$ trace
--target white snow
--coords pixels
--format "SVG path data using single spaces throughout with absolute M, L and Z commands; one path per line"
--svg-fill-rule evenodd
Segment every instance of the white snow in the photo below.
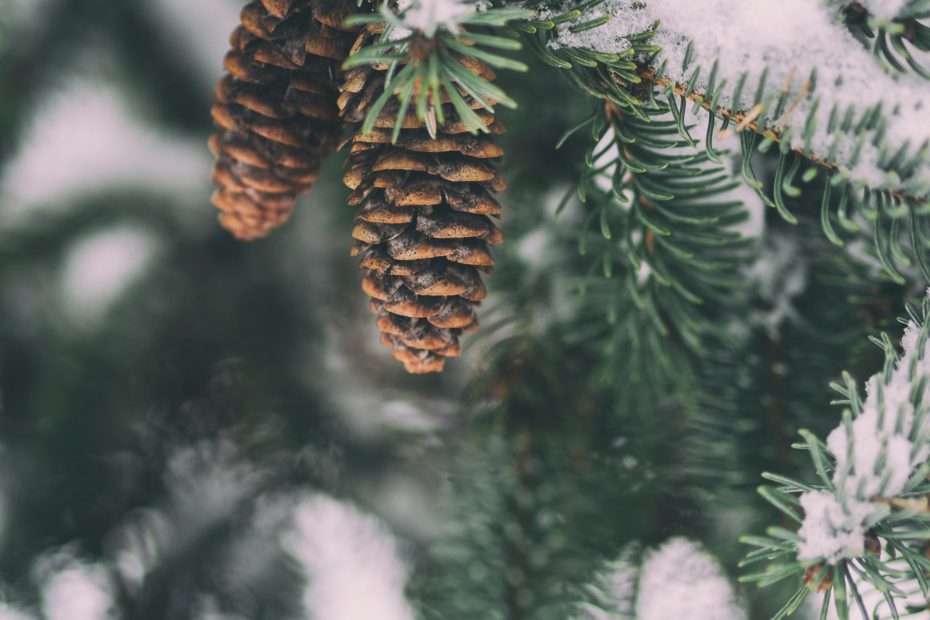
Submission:
M 860 512 L 846 515 L 844 504 L 832 493 L 827 491 L 813 491 L 804 494 L 799 498 L 805 517 L 799 532 L 802 541 L 799 545 L 799 556 L 803 559 L 815 559 L 824 558 L 832 562 L 844 557 L 862 556 L 864 552 L 865 534 L 864 517 L 869 516 Z
M 306 612 L 311 620 L 414 620 L 413 612 L 403 593 L 408 577 L 408 569 L 400 558 L 395 539 L 380 522 L 349 505 L 324 495 L 314 495 L 301 502 L 295 512 L 295 529 L 282 538 L 282 545 L 305 570 L 308 582 L 303 599 Z
M 407 28 L 398 28 L 391 35 L 392 40 L 408 36 L 415 31 L 419 32 L 428 37 L 432 37 L 440 30 L 445 30 L 451 33 L 457 33 L 460 29 L 462 20 L 473 14 L 477 8 L 476 4 L 460 0 L 401 0 L 398 4 L 398 12 Z
M 890 507 L 886 500 L 902 493 L 911 474 L 930 457 L 930 448 L 926 436 L 928 420 L 918 426 L 915 416 L 917 410 L 927 406 L 926 388 L 915 402 L 912 398 L 912 388 L 921 378 L 930 376 L 930 357 L 927 353 L 926 330 L 909 321 L 901 344 L 903 352 L 888 378 L 877 372 L 868 382 L 862 413 L 854 419 L 848 429 L 842 422 L 827 437 L 827 445 L 836 460 L 836 470 L 832 480 L 837 489 L 835 493 L 820 491 L 806 493 L 800 497 L 806 514 L 800 532 L 799 559 L 810 561 L 824 559 L 830 562 L 863 555 L 865 531 L 890 512 Z
M 901 14 L 909 3 L 908 0 L 859 0 L 859 4 L 866 8 L 870 13 L 876 17 L 886 19 L 891 19 Z M 848 2 L 843 4 L 850 4 Z
M 580 613 L 575 620 L 666 620 L 684 618 L 691 620 L 745 620 L 748 616 L 737 598 L 730 581 L 715 558 L 708 554 L 699 543 L 680 537 L 668 539 L 661 547 L 646 552 L 642 560 L 638 563 L 639 547 L 634 543 L 623 550 L 617 559 L 607 565 L 585 589 L 586 601 L 580 605 Z
M 61 277 L 63 307 L 73 317 L 85 323 L 94 323 L 103 317 L 114 302 L 118 300 L 124 291 L 143 275 L 155 256 L 158 245 L 156 239 L 145 230 L 128 227 L 116 227 L 99 232 L 78 240 L 67 252 Z
M 105 569 L 99 566 L 74 562 L 48 576 L 42 588 L 41 597 L 42 612 L 45 620 L 105 620 L 113 617 L 113 586 Z
M 724 108 L 746 112 L 755 107 L 757 87 L 764 69 L 768 67 L 765 95 L 772 102 L 758 121 L 767 127 L 791 133 L 790 146 L 809 149 L 816 157 L 826 158 L 835 147 L 834 163 L 853 180 L 876 188 L 901 190 L 915 196 L 925 196 L 930 190 L 930 165 L 923 165 L 911 179 L 903 181 L 879 167 L 880 146 L 887 145 L 893 150 L 908 141 L 911 155 L 930 135 L 928 83 L 912 75 L 893 77 L 883 72 L 880 66 L 837 20 L 826 3 L 809 0 L 749 0 L 735 3 L 728 0 L 645 0 L 608 0 L 583 19 L 609 14 L 612 20 L 603 26 L 572 34 L 569 22 L 559 26 L 552 46 L 578 46 L 609 53 L 622 52 L 630 46 L 625 37 L 648 30 L 652 24 L 659 23 L 655 41 L 662 49 L 661 59 L 667 61 L 667 77 L 684 85 L 698 66 L 702 67 L 694 89 L 700 93 L 706 90 L 712 65 L 718 60 L 717 87 L 727 80 L 718 104 Z M 832 108 L 836 105 L 841 120 L 851 105 L 856 123 L 871 105 L 880 105 L 887 124 L 885 135 L 873 146 L 874 131 L 869 133 L 856 163 L 854 154 L 857 146 L 855 132 L 828 134 L 827 128 Z M 806 119 L 817 100 L 816 125 L 809 145 L 803 138 Z M 744 71 L 748 77 L 738 100 L 733 100 L 734 88 Z M 783 93 L 787 94 L 785 107 L 777 116 L 774 101 Z M 893 10 L 895 2 L 876 2 L 876 10 Z M 693 53 L 688 67 L 683 67 L 689 43 L 693 43 Z M 816 85 L 808 79 L 816 68 Z
M 642 566 L 636 608 L 636 620 L 668 620 L 674 618 L 687 618 L 691 620 L 744 620 L 748 617 L 737 599 L 730 582 L 717 561 L 698 544 L 684 538 L 672 538 L 656 550 L 648 552 Z
M 6 223 L 35 207 L 52 207 L 57 203 L 71 201 L 81 194 L 106 187 L 121 186 L 138 187 L 184 195 L 202 195 L 209 184 L 211 157 L 205 144 L 153 129 L 136 119 L 119 92 L 104 83 L 78 79 L 58 91 L 51 93 L 35 114 L 22 140 L 23 145 L 0 177 L 0 210 Z

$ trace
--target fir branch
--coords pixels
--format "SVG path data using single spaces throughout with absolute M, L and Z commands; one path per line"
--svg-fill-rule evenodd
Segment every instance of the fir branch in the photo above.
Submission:
M 835 224 L 852 232 L 862 229 L 873 230 L 879 256 L 893 280 L 903 281 L 902 271 L 914 261 L 928 280 L 930 273 L 925 256 L 930 243 L 926 220 L 930 199 L 930 136 L 915 149 L 909 121 L 896 110 L 884 113 L 880 102 L 863 106 L 861 94 L 833 84 L 826 88 L 815 64 L 808 77 L 792 67 L 785 79 L 771 80 L 777 68 L 767 68 L 758 75 L 734 69 L 731 58 L 697 57 L 695 43 L 664 50 L 680 34 L 661 30 L 647 4 L 616 0 L 594 13 L 581 15 L 576 20 L 590 19 L 607 11 L 625 22 L 599 37 L 572 33 L 556 23 L 557 17 L 540 27 L 533 48 L 549 63 L 569 70 L 572 81 L 589 95 L 610 100 L 630 114 L 640 114 L 644 106 L 660 99 L 677 101 L 669 107 L 682 110 L 688 105 L 713 113 L 706 143 L 711 152 L 714 120 L 719 119 L 743 133 L 744 176 L 789 223 L 797 219 L 785 206 L 785 195 L 799 195 L 804 185 L 821 175 L 829 177 L 820 197 L 824 232 L 834 243 L 843 244 Z M 764 151 L 777 143 L 779 154 L 773 187 L 769 192 L 753 174 L 750 159 L 755 148 Z M 912 104 L 917 109 L 930 107 L 923 92 L 915 89 Z M 899 143 L 889 142 L 890 136 L 908 136 Z M 690 134 L 679 124 L 683 139 L 692 141 Z M 863 72 L 874 81 L 888 78 Z M 887 91 L 898 86 L 892 82 L 881 87 Z M 851 205 L 857 222 L 847 214 Z M 827 66 L 827 76 L 838 70 Z M 613 58 L 601 58 L 612 51 Z
M 757 105 L 749 113 L 735 113 L 720 107 L 714 107 L 712 99 L 687 87 L 659 77 L 649 68 L 642 72 L 642 78 L 674 93 L 684 105 L 685 100 L 693 101 L 694 105 L 712 113 L 711 119 L 719 118 L 742 132 L 743 176 L 768 206 L 775 208 L 788 223 L 797 224 L 797 218 L 786 206 L 785 195 L 799 196 L 802 192 L 800 186 L 809 184 L 822 173 L 827 177 L 820 191 L 821 223 L 825 236 L 835 245 L 842 247 L 845 243 L 837 229 L 853 234 L 867 227 L 872 229 L 877 256 L 891 279 L 900 284 L 906 281 L 900 270 L 912 264 L 908 256 L 912 256 L 924 278 L 930 282 L 930 266 L 925 255 L 930 244 L 930 204 L 898 191 L 874 191 L 851 182 L 835 163 L 803 148 L 792 147 L 781 130 L 759 126 Z M 772 144 L 778 144 L 778 157 L 771 191 L 766 191 L 751 167 L 751 158 L 756 151 L 766 152 Z M 891 231 L 900 229 L 902 221 L 907 229 L 910 247 L 906 253 L 898 248 L 903 240 Z M 799 167 L 806 162 L 811 164 L 802 174 L 798 174 Z M 856 221 L 850 218 L 850 209 L 861 217 Z M 707 139 L 709 144 L 714 125 L 712 119 Z M 718 137 L 727 135 L 723 130 Z M 760 142 L 755 135 L 763 137 Z
M 512 51 L 520 49 L 520 43 L 505 27 L 510 21 L 531 17 L 532 11 L 513 8 L 494 8 L 477 11 L 478 5 L 466 2 L 451 2 L 444 8 L 429 0 L 414 0 L 395 11 L 388 2 L 383 4 L 376 13 L 355 15 L 346 20 L 349 25 L 366 25 L 375 36 L 372 42 L 353 51 L 344 64 L 345 69 L 373 64 L 382 65 L 388 69 L 384 90 L 372 106 L 362 125 L 362 133 L 370 132 L 391 100 L 395 100 L 397 119 L 392 140 L 396 142 L 404 116 L 410 111 L 426 124 L 427 132 L 434 137 L 446 114 L 454 111 L 470 132 L 489 132 L 485 119 L 474 111 L 475 107 L 491 110 L 496 103 L 515 109 L 517 103 L 492 82 L 495 77 L 491 68 L 525 71 L 527 65 L 500 54 L 497 50 Z
M 833 591 L 840 619 L 848 618 L 847 597 L 859 608 L 865 608 L 856 583 L 869 582 L 880 592 L 896 593 L 893 582 L 919 582 L 925 598 L 930 592 L 923 577 L 930 565 L 924 553 L 930 536 L 930 517 L 924 507 L 930 491 L 930 424 L 927 420 L 930 404 L 926 389 L 930 376 L 930 357 L 926 348 L 930 333 L 930 297 L 925 298 L 919 310 L 910 307 L 900 356 L 886 334 L 873 341 L 885 351 L 885 369 L 870 379 L 865 400 L 852 387 L 839 388 L 844 406 L 843 421 L 829 435 L 825 444 L 809 432 L 802 432 L 805 442 L 800 446 L 809 452 L 822 482 L 808 487 L 780 477 L 781 487 L 763 487 L 763 495 L 783 513 L 801 515 L 799 533 L 786 533 L 790 546 L 775 546 L 781 534 L 773 528 L 763 540 L 773 549 L 772 553 L 747 555 L 744 565 L 763 560 L 771 562 L 765 571 L 744 577 L 765 584 L 777 578 L 799 578 L 813 591 Z M 896 616 L 893 598 L 885 598 L 891 613 Z
M 630 293 L 634 312 L 646 317 L 645 328 L 656 333 L 657 341 L 678 340 L 693 352 L 705 352 L 705 339 L 726 340 L 725 322 L 720 321 L 720 309 L 737 307 L 742 279 L 739 267 L 747 261 L 753 241 L 741 237 L 734 227 L 746 218 L 742 203 L 730 194 L 736 187 L 723 167 L 712 161 L 710 153 L 690 146 L 678 136 L 678 122 L 668 106 L 660 103 L 643 111 L 646 121 L 608 101 L 594 123 L 595 142 L 586 157 L 587 165 L 577 191 L 587 213 L 579 242 L 582 253 L 593 254 L 591 279 L 598 274 L 617 283 L 613 285 Z M 624 319 L 608 306 L 608 321 L 618 328 Z M 649 342 L 639 325 L 630 337 L 633 342 Z M 662 359 L 665 345 L 647 354 Z

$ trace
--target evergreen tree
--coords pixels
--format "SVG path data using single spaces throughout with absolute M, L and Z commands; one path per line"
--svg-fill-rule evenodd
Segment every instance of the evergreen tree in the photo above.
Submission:
M 411 619 L 917 618 L 930 616 L 930 437 L 927 344 L 930 328 L 930 1 L 920 0 L 734 2 L 657 0 L 402 0 L 382 3 L 341 0 L 124 0 L 0 0 L 0 618 Z

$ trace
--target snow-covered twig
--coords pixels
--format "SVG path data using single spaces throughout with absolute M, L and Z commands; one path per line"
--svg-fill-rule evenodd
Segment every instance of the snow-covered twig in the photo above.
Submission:
M 649 75 L 681 95 L 689 97 L 767 135 L 783 141 L 810 158 L 837 167 L 842 175 L 871 188 L 903 192 L 913 197 L 926 197 L 930 189 L 930 163 L 924 146 L 930 139 L 930 125 L 924 121 L 930 105 L 930 90 L 926 81 L 915 75 L 888 75 L 836 18 L 826 3 L 797 0 L 774 2 L 731 3 L 724 0 L 702 0 L 685 3 L 674 0 L 609 0 L 583 16 L 585 20 L 605 20 L 604 26 L 582 29 L 568 20 L 559 25 L 550 44 L 554 49 L 579 48 L 605 54 L 622 54 L 632 48 L 637 37 L 654 29 L 653 43 L 661 50 Z M 902 1 L 876 2 L 876 11 L 895 13 Z M 894 152 L 906 144 L 902 157 L 893 165 L 888 151 Z M 553 16 L 544 10 L 542 18 Z
M 885 369 L 868 379 L 865 399 L 860 398 L 854 379 L 844 373 L 844 384 L 833 386 L 843 397 L 837 402 L 846 406 L 841 423 L 829 434 L 825 443 L 808 431 L 801 431 L 822 484 L 810 486 L 772 473 L 765 476 L 779 486 L 760 489 L 765 498 L 801 525 L 797 534 L 781 528 L 770 528 L 768 537 L 744 537 L 744 542 L 758 548 L 747 556 L 745 563 L 770 561 L 766 571 L 746 576 L 764 585 L 804 572 L 803 583 L 778 617 L 791 612 L 804 600 L 805 586 L 817 592 L 833 590 L 840 618 L 847 618 L 849 599 L 868 617 L 859 584 L 869 584 L 884 595 L 884 603 L 896 618 L 895 598 L 905 599 L 894 583 L 916 583 L 925 599 L 930 593 L 925 577 L 930 568 L 926 552 L 928 513 L 926 508 L 930 490 L 930 392 L 930 356 L 927 351 L 930 332 L 930 291 L 919 310 L 911 308 L 899 352 L 887 335 L 872 340 L 886 351 Z
M 805 492 L 799 499 L 805 515 L 800 531 L 799 558 L 808 561 L 822 559 L 832 563 L 841 559 L 862 556 L 866 551 L 866 531 L 896 508 L 911 512 L 911 501 L 903 498 L 925 482 L 928 457 L 930 453 L 930 424 L 926 418 L 930 402 L 926 388 L 930 375 L 930 356 L 926 355 L 928 326 L 913 319 L 907 325 L 902 342 L 903 353 L 897 360 L 889 341 L 885 345 L 889 358 L 885 371 L 874 375 L 868 382 L 866 399 L 860 403 L 857 395 L 850 394 L 852 418 L 848 413 L 827 438 L 827 446 L 835 461 L 835 470 L 829 488 Z

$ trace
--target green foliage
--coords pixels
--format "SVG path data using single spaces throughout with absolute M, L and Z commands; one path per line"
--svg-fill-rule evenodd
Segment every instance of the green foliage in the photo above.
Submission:
M 914 52 L 930 52 L 930 28 L 918 20 L 930 17 L 930 3 L 917 2 L 912 4 L 896 19 L 887 22 L 873 18 L 859 5 L 853 4 L 845 8 L 845 20 L 853 35 L 872 50 L 878 60 L 894 71 L 902 73 L 911 72 L 926 79 L 930 79 L 930 67 L 926 67 L 921 60 Z
M 604 0 L 589 0 L 578 5 L 561 7 L 562 12 L 543 20 L 529 20 L 515 25 L 524 33 L 530 48 L 545 62 L 553 67 L 569 71 L 566 75 L 575 86 L 592 97 L 610 101 L 631 114 L 639 114 L 644 121 L 648 118 L 639 112 L 644 103 L 639 94 L 644 93 L 649 97 L 651 92 L 648 88 L 637 90 L 637 86 L 643 81 L 639 59 L 653 56 L 661 50 L 652 43 L 656 25 L 649 30 L 626 37 L 628 47 L 620 53 L 611 54 L 575 47 L 549 48 L 552 32 L 559 23 L 578 22 L 574 28 L 583 29 L 594 28 L 601 24 L 596 20 L 582 21 L 585 12 L 603 4 Z M 544 0 L 539 0 L 530 6 L 544 6 Z
M 488 132 L 486 124 L 469 106 L 464 96 L 472 98 L 491 113 L 496 102 L 514 109 L 518 104 L 489 80 L 470 71 L 461 61 L 461 57 L 471 57 L 495 68 L 525 71 L 528 66 L 492 50 L 513 51 L 520 49 L 520 43 L 503 28 L 508 22 L 533 15 L 529 10 L 514 8 L 494 8 L 460 17 L 457 22 L 461 30 L 453 32 L 441 27 L 430 33 L 424 33 L 404 22 L 405 11 L 396 15 L 388 4 L 383 4 L 377 13 L 352 16 L 346 22 L 353 25 L 386 24 L 383 32 L 377 41 L 355 52 L 344 64 L 345 68 L 384 63 L 388 68 L 384 91 L 372 105 L 362 126 L 362 132 L 372 131 L 378 116 L 395 96 L 399 107 L 392 140 L 397 140 L 405 116 L 412 107 L 418 117 L 425 122 L 429 134 L 435 138 L 438 125 L 445 121 L 444 100 L 448 100 L 458 116 L 472 132 Z
M 675 458 L 654 460 L 660 445 L 668 452 L 678 452 L 672 439 L 678 432 L 662 422 L 667 417 L 619 421 L 612 404 L 617 395 L 607 385 L 594 386 L 584 370 L 592 366 L 581 358 L 590 343 L 565 344 L 557 338 L 560 326 L 544 333 L 503 339 L 487 354 L 489 365 L 469 389 L 469 441 L 452 448 L 448 470 L 444 470 L 448 532 L 425 550 L 418 566 L 417 595 L 426 618 L 561 620 L 574 616 L 581 593 L 602 565 L 631 540 L 656 541 L 666 538 L 668 530 L 696 530 L 689 491 L 693 481 L 674 466 Z M 675 415 L 672 408 L 662 414 Z
M 930 512 L 925 506 L 930 487 L 926 463 L 915 471 L 900 495 L 886 500 L 891 503 L 887 515 L 870 526 L 864 554 L 858 557 L 840 559 L 833 564 L 797 560 L 799 535 L 780 526 L 769 527 L 765 536 L 745 536 L 742 541 L 754 548 L 743 562 L 744 567 L 764 561 L 766 565 L 762 570 L 748 574 L 743 579 L 764 586 L 788 579 L 800 582 L 796 595 L 781 610 L 775 618 L 789 616 L 808 593 L 808 589 L 824 591 L 824 610 L 832 595 L 840 618 L 844 620 L 849 617 L 847 599 L 860 609 L 864 618 L 874 617 L 866 610 L 867 604 L 860 591 L 866 584 L 878 592 L 886 613 L 897 619 L 904 606 L 912 607 L 906 589 L 912 586 L 919 589 L 924 601 L 930 593 L 926 577 L 930 564 L 926 554 L 927 542 L 930 537 Z M 798 497 L 805 493 L 820 491 L 843 493 L 833 485 L 836 461 L 826 444 L 809 431 L 801 429 L 802 441 L 793 447 L 808 453 L 818 477 L 817 482 L 805 483 L 779 474 L 767 473 L 762 476 L 772 484 L 760 487 L 759 493 L 793 524 L 801 523 L 803 516 Z M 907 308 L 910 323 L 918 330 L 910 370 L 910 401 L 914 407 L 914 450 L 925 450 L 928 436 L 923 422 L 929 410 L 924 397 L 927 377 L 914 374 L 930 331 L 930 301 L 925 297 L 919 309 Z M 833 403 L 844 406 L 843 423 L 851 431 L 851 421 L 863 413 L 864 404 L 852 375 L 844 372 L 842 381 L 831 385 L 841 396 Z M 889 336 L 872 339 L 884 352 L 886 363 L 870 398 L 881 398 L 882 385 L 890 385 L 892 374 L 900 360 Z M 883 467 L 881 456 L 875 466 Z M 897 415 L 893 410 L 883 415 Z M 879 402 L 879 411 L 885 406 Z
M 590 137 L 580 178 L 564 195 L 557 208 L 542 217 L 554 218 L 545 230 L 559 262 L 546 273 L 547 285 L 557 284 L 572 312 L 557 330 L 565 347 L 581 349 L 592 364 L 591 385 L 619 389 L 617 406 L 634 413 L 639 401 L 628 387 L 635 385 L 645 404 L 665 393 L 667 388 L 682 388 L 692 382 L 695 361 L 729 340 L 730 323 L 739 313 L 745 298 L 745 266 L 751 259 L 754 241 L 741 236 L 736 227 L 747 218 L 743 204 L 731 194 L 736 186 L 723 166 L 713 161 L 717 154 L 692 148 L 679 137 L 676 118 L 661 101 L 642 110 L 646 120 L 625 113 L 611 103 L 599 108 L 574 130 Z M 501 290 L 523 291 L 529 287 L 525 273 Z M 562 141 L 572 147 L 578 140 Z M 626 378 L 620 386 L 617 376 Z
M 806 464 L 804 455 L 789 449 L 790 438 L 802 427 L 826 434 L 836 423 L 823 412 L 824 386 L 838 377 L 837 362 L 865 374 L 881 362 L 879 352 L 867 343 L 867 337 L 886 325 L 888 315 L 900 310 L 904 290 L 892 284 L 874 288 L 875 269 L 843 253 L 837 253 L 818 231 L 816 220 L 802 215 L 798 226 L 789 226 L 774 217 L 760 244 L 760 261 L 771 274 L 764 290 L 753 290 L 745 304 L 743 332 L 729 351 L 702 358 L 699 405 L 687 434 L 692 438 L 687 465 L 703 473 L 713 491 L 705 498 L 710 509 L 719 504 L 723 492 L 738 497 L 757 486 L 757 471 L 801 471 Z M 728 492 L 712 485 L 723 478 L 727 482 Z
M 743 132 L 741 136 L 743 176 L 768 206 L 776 208 L 786 223 L 797 224 L 797 216 L 787 207 L 786 196 L 807 197 L 809 202 L 818 201 L 821 227 L 826 238 L 840 248 L 846 243 L 839 230 L 848 238 L 858 233 L 871 237 L 876 254 L 889 278 L 900 285 L 907 281 L 903 273 L 916 265 L 924 278 L 930 280 L 930 267 L 927 262 L 927 252 L 930 248 L 930 206 L 914 204 L 911 200 L 887 190 L 875 191 L 851 182 L 842 174 L 816 163 L 812 164 L 801 154 L 791 151 L 784 140 L 779 143 L 774 173 L 769 190 L 753 170 L 752 159 L 757 152 L 765 153 L 776 141 L 769 137 L 759 141 L 756 132 Z M 906 169 L 913 170 L 921 162 L 914 158 Z M 827 178 L 824 182 L 811 185 L 821 174 Z M 849 130 L 844 124 L 838 131 Z
M 627 114 L 610 104 L 592 121 L 597 140 L 585 159 L 588 165 L 576 192 L 589 210 L 581 235 L 582 254 L 592 250 L 597 255 L 597 268 L 609 279 L 616 271 L 637 307 L 653 320 L 653 327 L 661 338 L 680 338 L 688 348 L 699 352 L 705 335 L 724 340 L 727 326 L 718 311 L 728 304 L 736 304 L 741 280 L 740 267 L 746 264 L 753 241 L 742 237 L 734 228 L 748 217 L 741 202 L 731 194 L 738 185 L 722 166 L 712 161 L 717 154 L 693 149 L 679 137 L 679 118 L 661 103 L 644 109 L 647 120 Z M 641 336 L 629 319 L 610 313 L 607 319 L 636 343 Z M 590 249 L 587 245 L 593 229 L 603 238 Z
M 832 164 L 841 140 L 850 134 L 858 136 L 858 147 L 849 166 L 856 166 L 866 139 L 880 147 L 877 165 L 885 171 L 892 185 L 907 180 L 928 162 L 929 146 L 889 145 L 882 143 L 882 107 L 876 106 L 857 112 L 834 103 L 827 132 L 835 138 L 824 157 L 814 157 L 811 142 L 816 127 L 815 116 L 820 100 L 815 91 L 816 73 L 808 78 L 813 100 L 801 129 L 774 130 L 750 124 L 741 127 L 742 175 L 768 206 L 775 208 L 788 223 L 797 223 L 797 217 L 786 207 L 786 197 L 809 196 L 819 203 L 823 232 L 836 246 L 845 243 L 838 229 L 848 234 L 868 234 L 888 275 L 899 284 L 905 281 L 903 272 L 916 265 L 925 279 L 930 279 L 926 255 L 930 247 L 930 204 L 923 198 L 887 189 L 874 189 L 849 178 Z M 652 41 L 657 25 L 626 38 L 628 47 L 617 55 L 570 47 L 549 48 L 554 27 L 561 22 L 576 22 L 582 28 L 586 13 L 600 2 L 581 4 L 547 20 L 529 22 L 523 28 L 532 49 L 548 64 L 568 71 L 567 76 L 580 90 L 599 99 L 606 99 L 630 115 L 648 120 L 645 108 L 661 100 L 675 116 L 682 139 L 694 147 L 696 143 L 683 121 L 689 102 L 695 113 L 709 114 L 704 145 L 712 160 L 719 161 L 712 142 L 718 122 L 725 131 L 733 119 L 741 120 L 752 110 L 752 117 L 761 117 L 769 111 L 778 119 L 795 104 L 786 89 L 767 82 L 765 71 L 757 84 L 748 84 L 748 71 L 732 84 L 717 79 L 718 62 L 710 68 L 707 88 L 697 93 L 695 85 L 703 67 L 688 67 L 690 54 L 685 57 L 683 68 L 690 77 L 679 84 L 667 79 L 668 64 Z M 875 49 L 890 56 L 892 47 L 917 73 L 923 70 L 904 45 L 903 39 L 922 51 L 926 48 L 929 29 L 916 19 L 924 16 L 920 7 L 909 8 L 907 28 L 901 22 L 881 29 Z M 759 179 L 753 169 L 754 156 L 774 151 L 774 173 L 770 183 Z M 725 94 L 730 101 L 739 101 L 747 93 L 754 92 L 753 104 L 742 110 L 726 110 L 718 104 Z M 794 132 L 800 132 L 805 148 L 795 151 L 789 146 Z M 804 188 L 823 175 L 830 181 L 815 184 L 815 194 Z M 865 22 L 857 26 L 865 35 L 871 32 Z M 889 39 L 891 48 L 881 42 Z

